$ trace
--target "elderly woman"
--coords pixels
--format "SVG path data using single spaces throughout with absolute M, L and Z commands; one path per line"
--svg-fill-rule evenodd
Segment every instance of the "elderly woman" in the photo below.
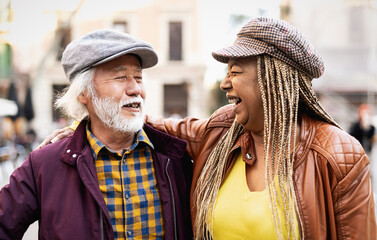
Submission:
M 213 57 L 218 61 L 228 64 L 228 72 L 220 86 L 225 92 L 231 104 L 219 109 L 207 120 L 188 118 L 181 120 L 147 118 L 147 122 L 157 128 L 187 141 L 188 145 L 187 149 L 194 161 L 193 185 L 191 191 L 192 220 L 196 239 L 361 239 L 376 239 L 376 226 L 373 197 L 370 178 L 370 162 L 362 147 L 357 140 L 342 130 L 329 114 L 322 108 L 311 86 L 311 79 L 320 77 L 324 70 L 323 61 L 307 40 L 292 25 L 280 20 L 265 18 L 255 18 L 245 25 L 238 34 L 233 45 L 213 53 Z

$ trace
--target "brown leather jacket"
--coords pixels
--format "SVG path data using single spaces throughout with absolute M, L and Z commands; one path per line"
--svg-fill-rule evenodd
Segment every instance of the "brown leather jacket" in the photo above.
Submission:
M 296 151 L 294 166 L 294 183 L 299 209 L 303 222 L 305 239 L 376 239 L 376 225 L 373 195 L 370 177 L 370 162 L 359 142 L 344 131 L 334 126 L 302 115 L 300 141 Z M 155 119 L 147 118 L 147 122 L 157 128 L 187 141 L 188 143 L 187 149 L 194 162 L 193 183 L 191 189 L 192 194 L 202 168 L 209 154 L 216 145 L 220 138 L 230 127 L 235 118 L 230 105 L 218 109 L 208 120 L 201 120 L 193 118 L 186 118 L 182 120 L 165 119 Z M 234 158 L 241 150 L 243 159 L 246 163 L 251 164 L 255 161 L 254 146 L 250 133 L 246 131 L 237 141 L 227 161 L 227 169 L 230 170 L 234 162 Z M 192 219 L 194 219 L 195 211 L 191 198 Z M 254 157 L 250 160 L 245 156 L 250 152 Z

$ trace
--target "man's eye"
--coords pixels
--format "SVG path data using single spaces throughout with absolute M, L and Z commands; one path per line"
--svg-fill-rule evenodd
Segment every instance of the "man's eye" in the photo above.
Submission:
M 120 76 L 113 79 L 117 80 L 122 80 L 127 79 L 127 76 Z

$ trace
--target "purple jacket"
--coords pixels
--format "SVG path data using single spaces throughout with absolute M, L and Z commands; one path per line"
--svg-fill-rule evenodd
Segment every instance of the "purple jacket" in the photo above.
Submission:
M 90 147 L 87 141 L 85 129 L 86 121 L 82 121 L 73 135 L 65 139 L 32 152 L 22 166 L 15 170 L 10 179 L 10 183 L 0 191 L 0 239 L 21 239 L 30 224 L 37 220 L 39 221 L 39 239 L 113 239 L 113 232 L 106 204 L 99 188 L 96 171 Z M 192 173 L 192 164 L 185 151 L 186 143 L 176 138 L 172 137 L 145 125 L 144 130 L 155 147 L 152 152 L 157 181 L 160 191 L 160 197 L 165 227 L 165 239 L 192 239 L 189 202 L 189 195 Z

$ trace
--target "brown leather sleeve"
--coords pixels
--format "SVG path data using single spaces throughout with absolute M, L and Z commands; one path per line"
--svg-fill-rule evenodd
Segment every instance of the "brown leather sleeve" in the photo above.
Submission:
M 194 167 L 196 161 L 205 162 L 209 154 L 220 139 L 231 126 L 235 117 L 231 105 L 227 105 L 215 111 L 208 119 L 200 119 L 189 117 L 182 119 L 170 119 L 172 118 L 165 119 L 160 117 L 156 118 L 149 116 L 146 117 L 146 123 L 159 130 L 179 138 L 187 141 L 187 151 L 194 161 Z
M 370 177 L 370 161 L 365 153 L 360 160 L 354 165 L 352 169 L 338 184 L 334 190 L 333 194 L 334 196 L 334 210 L 336 219 L 338 239 L 377 239 L 376 232 L 376 224 L 374 200 Z
M 207 126 L 208 122 L 207 120 L 202 120 L 195 118 L 187 117 L 183 119 L 178 120 L 178 119 L 167 118 L 165 119 L 161 117 L 157 118 L 152 117 L 147 115 L 146 119 L 146 123 L 159 130 L 171 135 L 187 141 L 187 150 L 190 156 L 194 159 L 196 158 L 196 155 L 200 146 L 201 138 L 205 131 Z

